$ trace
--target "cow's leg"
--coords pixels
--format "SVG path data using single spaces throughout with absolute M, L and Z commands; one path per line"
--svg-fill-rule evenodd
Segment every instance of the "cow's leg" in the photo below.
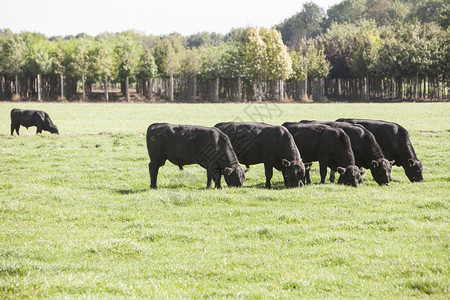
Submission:
M 14 125 L 15 124 L 11 123 L 11 136 L 12 136 L 15 129 Z
M 207 184 L 206 188 L 209 189 L 213 188 L 212 187 L 212 178 L 209 171 L 207 171 Z
M 323 161 L 319 161 L 320 170 L 321 184 L 324 184 L 325 182 L 326 177 L 327 173 L 327 165 L 328 165 L 327 163 Z
M 312 183 L 310 175 L 310 168 L 309 168 L 305 170 L 305 176 L 304 180 L 305 182 L 303 183 L 307 184 L 311 184 Z
M 335 174 L 336 172 L 332 170 L 330 170 L 330 182 L 333 183 L 335 182 Z
M 221 176 L 220 171 L 214 170 L 209 169 L 207 172 L 208 176 L 207 187 L 208 189 L 212 188 L 212 181 L 214 181 L 215 187 L 215 188 L 220 189 L 221 189 Z
M 164 163 L 160 164 L 158 164 L 154 162 L 151 161 L 149 164 L 149 169 L 151 184 L 150 183 L 150 188 L 156 189 L 157 187 L 157 179 L 159 168 L 160 166 L 164 165 Z
M 273 169 L 272 165 L 266 164 L 264 164 L 265 169 L 265 173 L 266 179 L 265 188 L 270 189 L 271 187 L 271 179 L 273 175 Z

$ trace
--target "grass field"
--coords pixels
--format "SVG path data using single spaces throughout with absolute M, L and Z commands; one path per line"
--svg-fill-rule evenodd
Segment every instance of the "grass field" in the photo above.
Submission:
M 378 298 L 430 297 L 446 299 L 450 298 L 450 157 L 450 103 L 355 104 L 130 104 L 20 103 L 2 102 L 0 108 L 0 298 L 124 297 L 145 298 Z M 367 172 L 365 183 L 357 189 L 328 183 L 324 185 L 315 184 L 299 189 L 282 189 L 282 175 L 274 171 L 273 190 L 265 190 L 263 165 L 252 167 L 242 189 L 206 190 L 206 171 L 198 166 L 186 166 L 184 171 L 169 163 L 160 169 L 159 190 L 149 190 L 148 159 L 144 134 L 149 124 L 160 121 L 211 126 L 218 122 L 231 120 L 260 121 L 275 124 L 303 119 L 333 120 L 339 117 L 361 117 L 396 121 L 409 130 L 418 156 L 424 163 L 424 183 L 410 183 L 401 168 L 395 167 L 391 186 L 379 187 Z M 21 136 L 9 136 L 10 126 L 9 112 L 14 107 L 46 110 L 62 135 L 35 135 L 35 128 L 21 128 Z M 319 182 L 318 165 L 314 164 L 312 176 L 313 182 Z

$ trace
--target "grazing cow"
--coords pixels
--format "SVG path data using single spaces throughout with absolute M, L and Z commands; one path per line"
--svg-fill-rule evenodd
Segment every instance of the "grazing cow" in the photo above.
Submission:
M 148 127 L 146 138 L 148 151 L 150 159 L 149 168 L 151 183 L 150 188 L 157 188 L 157 177 L 159 168 L 168 160 L 182 169 L 183 165 L 198 164 L 207 170 L 207 188 L 211 188 L 211 180 L 213 180 L 216 188 L 221 188 L 221 176 L 223 175 L 228 186 L 241 187 L 245 179 L 245 173 L 243 169 L 239 164 L 228 137 L 218 129 L 200 126 L 181 125 L 162 123 L 155 123 Z
M 347 134 L 350 139 L 351 145 L 355 158 L 355 162 L 356 166 L 370 169 L 374 180 L 380 185 L 389 185 L 391 174 L 393 161 L 388 161 L 384 156 L 380 146 L 376 141 L 372 133 L 361 125 L 353 124 L 342 122 L 330 122 L 316 121 L 302 120 L 301 123 L 311 123 L 311 122 L 328 125 L 333 127 L 342 129 Z M 334 182 L 334 171 L 331 171 L 330 177 L 330 181 Z
M 273 175 L 273 168 L 282 172 L 284 180 L 285 187 L 302 187 L 305 173 L 305 167 L 301 160 L 300 154 L 291 135 L 287 129 L 281 126 L 274 126 L 263 123 L 251 122 L 252 123 L 236 122 L 217 123 L 215 126 L 228 135 L 239 160 L 239 162 L 247 166 L 262 163 L 264 163 L 266 180 L 265 187 L 271 189 L 271 179 Z
M 42 133 L 42 129 L 53 133 L 59 134 L 57 126 L 53 124 L 49 116 L 46 112 L 37 110 L 31 110 L 11 109 L 11 135 L 13 135 L 14 129 L 19 136 L 19 128 L 21 125 L 27 128 L 33 126 L 37 127 L 36 133 Z
M 321 181 L 324 184 L 327 172 L 327 167 L 341 174 L 338 183 L 357 187 L 362 181 L 363 172 L 355 165 L 355 160 L 351 145 L 350 140 L 346 133 L 341 129 L 322 124 L 291 122 L 287 122 L 282 125 L 287 128 L 292 135 L 304 161 L 309 163 L 315 161 L 319 161 Z M 309 170 L 306 175 L 306 179 L 307 183 L 311 183 Z
M 394 165 L 402 166 L 407 176 L 411 182 L 423 182 L 423 164 L 417 157 L 414 149 L 409 137 L 409 133 L 405 128 L 398 124 L 391 122 L 379 120 L 359 119 L 348 119 L 343 118 L 336 120 L 340 122 L 346 122 L 354 124 L 360 124 L 370 131 L 371 131 L 382 150 L 387 160 L 395 160 Z

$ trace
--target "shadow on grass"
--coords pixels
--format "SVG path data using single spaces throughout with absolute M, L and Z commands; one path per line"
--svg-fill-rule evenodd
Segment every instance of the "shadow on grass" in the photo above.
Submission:
M 149 188 L 145 188 L 147 189 L 117 189 L 113 191 L 115 192 L 122 195 L 136 194 L 145 192 L 149 190 Z

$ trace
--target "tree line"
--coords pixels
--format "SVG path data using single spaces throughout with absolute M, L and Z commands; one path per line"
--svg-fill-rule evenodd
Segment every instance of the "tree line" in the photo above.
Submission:
M 265 100 L 278 101 L 290 99 L 295 101 L 332 99 L 361 100 L 432 99 L 441 100 L 449 98 L 450 33 L 448 26 L 448 5 L 439 0 L 422 1 L 418 7 L 426 5 L 437 14 L 424 19 L 402 20 L 388 9 L 386 3 L 406 3 L 384 0 L 345 0 L 325 12 L 313 3 L 306 3 L 301 12 L 270 29 L 260 28 L 237 28 L 224 35 L 205 32 L 185 37 L 176 33 L 163 36 L 144 35 L 138 32 L 105 33 L 95 37 L 80 34 L 76 36 L 48 38 L 38 33 L 14 33 L 9 30 L 0 30 L 0 99 L 52 100 L 113 101 L 120 95 L 127 102 L 132 96 L 149 101 L 222 101 Z M 359 3 L 362 8 L 359 19 L 349 12 Z M 386 18 L 388 12 L 395 17 Z

